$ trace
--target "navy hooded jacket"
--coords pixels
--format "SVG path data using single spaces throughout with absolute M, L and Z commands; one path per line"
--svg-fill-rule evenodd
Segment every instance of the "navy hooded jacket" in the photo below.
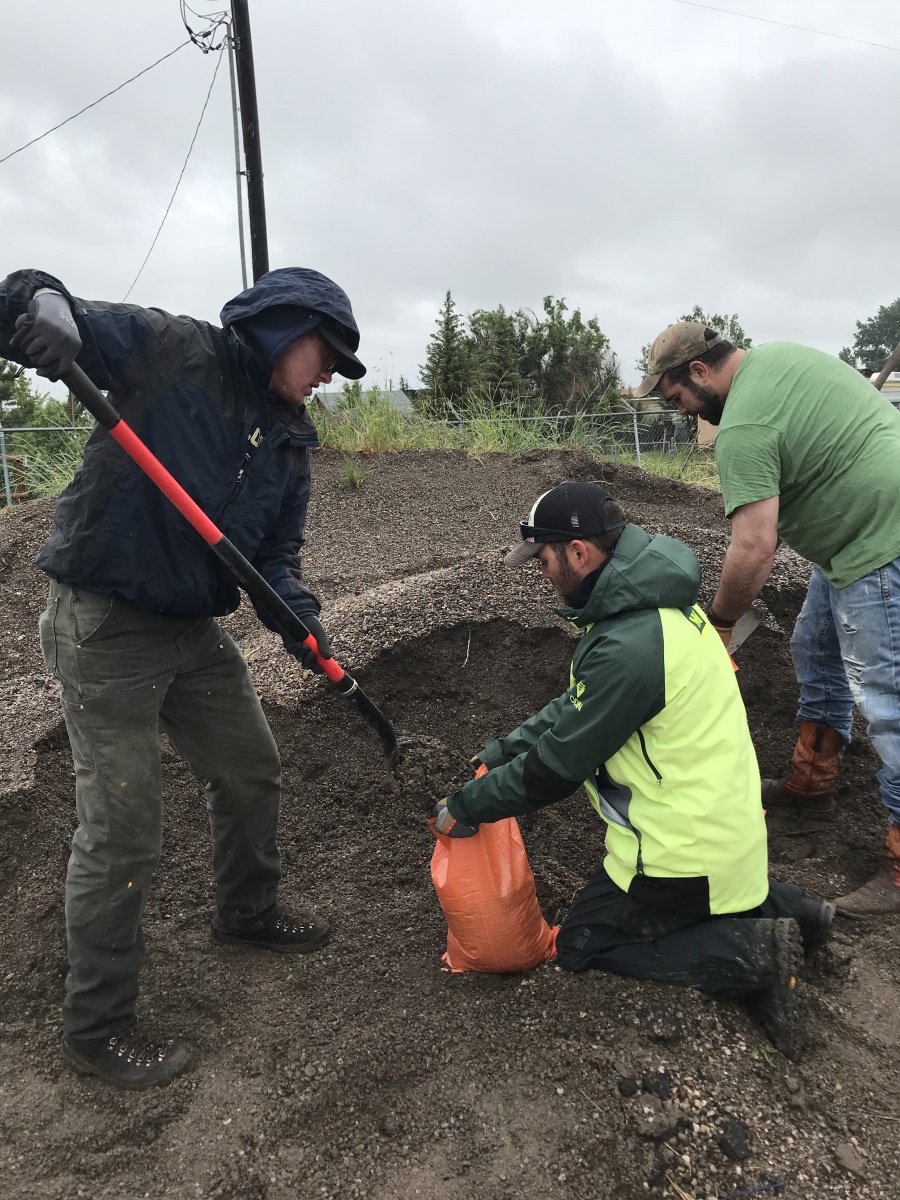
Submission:
M 222 326 L 133 305 L 88 302 L 72 296 L 59 280 L 41 271 L 17 271 L 0 284 L 0 355 L 23 362 L 8 346 L 17 319 L 40 287 L 59 291 L 69 299 L 83 343 L 77 363 L 197 503 L 300 617 L 320 611 L 318 601 L 302 581 L 300 558 L 310 486 L 308 450 L 319 442 L 306 408 L 289 405 L 265 390 L 273 360 L 284 346 L 328 316 L 344 325 L 347 343 L 355 350 L 360 338 L 346 293 L 319 272 L 289 267 L 267 273 L 222 309 Z M 148 611 L 199 618 L 234 612 L 240 599 L 237 581 L 182 516 L 104 430 L 96 425 L 86 446 L 83 464 L 57 501 L 55 529 L 35 560 L 40 568 L 61 581 L 101 595 L 117 594 Z M 285 328 L 285 305 L 296 308 L 296 333 Z M 268 628 L 278 629 L 267 612 L 257 611 Z M 266 310 L 279 310 L 267 325 Z

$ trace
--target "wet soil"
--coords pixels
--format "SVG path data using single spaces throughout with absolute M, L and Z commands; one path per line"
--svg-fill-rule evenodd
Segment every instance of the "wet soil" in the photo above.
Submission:
M 194 1044 L 192 1073 L 152 1093 L 121 1093 L 71 1072 L 57 1052 L 64 959 L 63 879 L 74 819 L 72 765 L 53 686 L 40 659 L 35 628 L 45 583 L 30 561 L 51 527 L 52 505 L 26 504 L 0 517 L 0 707 L 0 1197 L 46 1200 L 78 1197 L 395 1198 L 570 1200 L 686 1195 L 705 1200 L 780 1181 L 786 1200 L 896 1200 L 900 1085 L 897 1080 L 900 925 L 896 919 L 843 923 L 804 983 L 811 1005 L 812 1046 L 801 1065 L 782 1060 L 744 1009 L 683 990 L 592 974 L 571 977 L 550 964 L 520 976 L 449 975 L 440 969 L 445 930 L 427 870 L 432 843 L 423 816 L 433 799 L 467 776 L 467 760 L 490 734 L 503 733 L 564 688 L 572 641 L 535 573 L 503 569 L 499 554 L 537 494 L 566 478 L 603 479 L 638 524 L 687 540 L 703 563 L 707 596 L 728 538 L 718 495 L 564 452 L 470 458 L 453 452 L 378 456 L 359 491 L 341 488 L 339 456 L 317 454 L 305 573 L 322 596 L 335 651 L 394 720 L 410 751 L 394 777 L 372 732 L 348 705 L 290 661 L 246 605 L 226 622 L 245 650 L 284 760 L 282 827 L 285 903 L 321 910 L 335 926 L 330 946 L 298 961 L 213 943 L 209 841 L 201 788 L 165 743 L 165 848 L 144 922 L 150 952 L 142 980 L 141 1017 L 147 1024 Z M 874 778 L 878 763 L 861 726 L 842 766 L 837 820 L 820 834 L 772 837 L 772 874 L 827 897 L 855 887 L 874 871 L 885 827 Z M 787 640 L 809 574 L 804 564 L 783 550 L 764 598 L 772 617 L 741 648 L 739 676 L 763 773 L 781 773 L 791 754 L 796 693 Z M 522 824 L 545 916 L 558 919 L 602 856 L 602 830 L 586 800 L 578 795 Z

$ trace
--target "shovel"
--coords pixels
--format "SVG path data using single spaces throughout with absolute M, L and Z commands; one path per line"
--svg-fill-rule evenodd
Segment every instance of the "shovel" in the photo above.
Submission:
M 251 598 L 269 611 L 283 629 L 312 650 L 322 671 L 340 694 L 353 703 L 363 718 L 376 729 L 386 755 L 395 766 L 399 759 L 399 751 L 395 732 L 389 720 L 365 693 L 358 683 L 332 658 L 326 659 L 320 655 L 315 638 L 304 623 L 207 516 L 138 437 L 80 367 L 74 365 L 61 378 L 80 402 L 108 432 L 173 504 L 240 581 Z
M 768 611 L 763 603 L 757 599 L 752 605 L 737 621 L 733 628 L 728 650 L 729 654 L 733 655 L 736 651 L 757 627 L 768 616 Z

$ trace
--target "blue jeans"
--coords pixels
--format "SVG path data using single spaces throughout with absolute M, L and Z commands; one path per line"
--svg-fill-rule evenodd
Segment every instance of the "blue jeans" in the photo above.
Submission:
M 831 586 L 818 567 L 814 567 L 806 600 L 796 623 L 790 646 L 800 690 L 798 721 L 815 721 L 838 731 L 846 743 L 850 740 L 854 702 L 868 723 L 868 733 L 884 765 L 877 775 L 882 799 L 893 823 L 900 826 L 900 557 L 843 588 Z

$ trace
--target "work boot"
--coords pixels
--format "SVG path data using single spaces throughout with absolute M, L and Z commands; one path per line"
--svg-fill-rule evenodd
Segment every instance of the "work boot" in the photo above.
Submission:
M 816 900 L 808 896 L 804 896 L 795 915 L 795 919 L 800 929 L 804 955 L 808 957 L 823 948 L 831 935 L 836 907 L 834 903 Z
M 290 915 L 275 905 L 266 925 L 261 929 L 248 932 L 227 927 L 216 917 L 212 925 L 212 937 L 219 942 L 251 946 L 281 953 L 308 953 L 324 945 L 330 938 L 330 927 L 322 917 L 304 913 Z
M 801 1056 L 806 1044 L 806 1006 L 798 986 L 798 974 L 803 962 L 803 945 L 799 926 L 793 918 L 781 918 L 770 922 L 771 926 L 771 951 L 774 962 L 775 979 L 772 985 L 758 1000 L 756 1010 L 760 1022 L 775 1047 L 790 1060 L 797 1061 Z
M 891 824 L 885 843 L 886 853 L 876 874 L 870 881 L 852 893 L 837 899 L 836 904 L 837 911 L 846 916 L 853 917 L 888 915 L 900 913 L 900 826 Z
M 804 819 L 822 822 L 832 821 L 835 813 L 834 786 L 843 744 L 842 736 L 830 727 L 810 721 L 802 721 L 788 774 L 779 779 L 763 779 L 762 784 L 762 801 L 764 809 L 773 814 L 790 812 Z
M 158 1042 L 133 1028 L 119 1035 L 90 1040 L 62 1038 L 62 1054 L 80 1073 L 95 1075 L 121 1089 L 140 1090 L 165 1084 L 186 1070 L 189 1063 L 188 1047 L 178 1041 Z

